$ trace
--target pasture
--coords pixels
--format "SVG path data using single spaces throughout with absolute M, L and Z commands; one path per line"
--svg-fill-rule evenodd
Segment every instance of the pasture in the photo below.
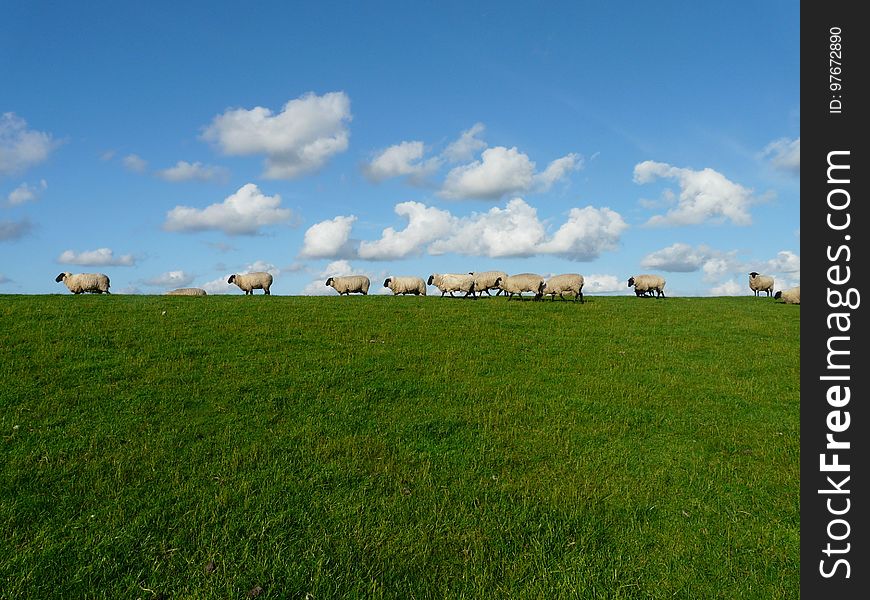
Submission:
M 799 596 L 799 308 L 766 298 L 651 298 L 588 296 L 585 303 L 370 296 L 337 297 L 193 296 L 0 296 L 0 473 L 0 598 L 382 598 L 785 599 Z

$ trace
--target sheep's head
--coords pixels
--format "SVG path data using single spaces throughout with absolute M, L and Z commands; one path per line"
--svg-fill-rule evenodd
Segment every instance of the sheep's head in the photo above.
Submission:
M 334 282 L 334 278 L 332 277 L 331 277 L 327 279 L 325 285 L 327 286 L 331 286 Z
M 750 272 L 749 275 L 750 278 L 753 279 L 759 275 L 759 273 L 757 272 Z
M 230 276 L 227 281 L 228 284 L 232 284 L 235 280 L 236 279 L 236 275 L 234 274 Z
M 774 294 L 774 298 L 776 299 L 780 299 L 782 295 L 782 291 L 778 291 Z
M 63 272 L 58 275 L 55 280 L 56 282 L 60 282 L 64 280 L 67 277 L 71 275 L 69 272 Z
M 634 286 L 635 282 L 635 281 L 634 277 L 630 277 L 628 280 L 628 287 L 630 287 Z
M 434 280 L 434 274 L 433 274 L 431 275 L 430 275 L 427 281 L 427 285 L 432 285 Z
M 392 278 L 386 278 L 382 286 L 386 288 L 389 287 L 390 281 L 391 283 Z
M 501 287 L 503 283 L 503 279 L 500 275 L 499 277 L 497 277 L 494 283 L 494 287 L 498 288 L 502 288 Z

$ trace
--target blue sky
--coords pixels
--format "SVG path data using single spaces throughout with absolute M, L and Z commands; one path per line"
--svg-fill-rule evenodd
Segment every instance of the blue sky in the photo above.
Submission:
M 159 294 L 176 287 L 197 286 L 214 293 L 243 293 L 225 282 L 230 274 L 266 269 L 274 275 L 273 294 L 335 294 L 323 284 L 329 275 L 367 273 L 379 293 L 385 276 L 492 270 L 584 274 L 587 294 L 627 294 L 627 278 L 647 271 L 665 276 L 668 296 L 749 295 L 748 271 L 771 274 L 781 290 L 800 282 L 800 194 L 799 3 L 385 2 L 351 3 L 121 2 L 60 3 L 35 1 L 4 6 L 0 35 L 0 293 L 69 293 L 54 277 L 62 271 L 107 273 L 114 293 Z

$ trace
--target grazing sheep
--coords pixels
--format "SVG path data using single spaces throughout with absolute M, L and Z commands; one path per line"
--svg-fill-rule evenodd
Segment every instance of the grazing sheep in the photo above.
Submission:
M 522 292 L 532 292 L 535 294 L 534 299 L 541 299 L 541 288 L 544 284 L 544 278 L 538 274 L 530 273 L 522 273 L 515 275 L 511 275 L 505 278 L 499 277 L 496 282 L 500 289 L 504 291 L 509 301 L 515 293 L 522 300 Z
M 192 296 L 206 296 L 207 294 L 206 290 L 199 288 L 180 288 L 172 290 L 166 292 L 165 295 Z
M 63 281 L 68 289 L 74 294 L 87 293 L 104 293 L 109 294 L 110 281 L 108 275 L 97 273 L 86 273 L 74 274 L 67 272 L 63 272 L 58 275 L 55 281 L 59 282 Z
M 407 294 L 421 295 L 426 296 L 426 285 L 421 277 L 406 276 L 404 277 L 388 277 L 384 282 L 384 287 L 388 288 L 392 291 L 394 295 Z
M 270 287 L 273 281 L 273 277 L 270 273 L 264 272 L 255 272 L 246 274 L 234 274 L 229 277 L 227 283 L 234 283 L 248 295 L 253 295 L 253 289 L 263 289 L 265 295 L 270 295 Z
M 563 301 L 565 292 L 569 293 L 574 296 L 574 301 L 585 302 L 583 297 L 582 290 L 584 283 L 584 278 L 581 274 L 572 273 L 552 276 L 543 283 L 540 290 L 541 296 L 550 295 L 552 301 L 557 293 Z
M 789 304 L 800 304 L 800 285 L 795 287 L 791 288 L 784 291 L 777 291 L 774 295 L 774 299 L 782 299 L 784 303 Z
M 754 295 L 758 296 L 760 291 L 766 292 L 767 297 L 773 295 L 774 278 L 770 276 L 762 275 L 754 271 L 749 274 L 749 283 L 750 289 L 754 291 Z
M 368 277 L 363 275 L 354 275 L 350 276 L 345 276 L 331 277 L 326 280 L 326 285 L 334 288 L 340 295 L 344 294 L 349 295 L 352 293 L 360 293 L 367 296 L 370 285 L 370 281 Z
M 468 273 L 473 277 L 475 290 L 480 296 L 484 292 L 486 292 L 488 296 L 492 296 L 488 290 L 493 289 L 498 290 L 495 295 L 497 296 L 501 294 L 502 290 L 497 286 L 496 281 L 499 277 L 505 278 L 509 277 L 507 273 L 500 271 L 487 271 L 483 272 L 472 272 Z
M 634 287 L 637 297 L 655 294 L 656 297 L 664 297 L 664 293 L 665 279 L 658 275 L 646 274 L 642 274 L 628 278 L 628 287 Z
M 475 287 L 473 275 L 467 274 L 442 274 L 434 273 L 428 278 L 427 285 L 435 285 L 441 292 L 441 296 L 448 292 L 452 298 L 454 291 L 460 291 L 465 293 L 464 298 L 470 295 L 475 298 Z

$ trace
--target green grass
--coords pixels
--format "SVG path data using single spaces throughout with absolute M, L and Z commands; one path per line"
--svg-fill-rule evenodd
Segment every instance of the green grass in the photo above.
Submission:
M 0 598 L 244 598 L 258 585 L 264 598 L 394 598 L 785 599 L 799 596 L 799 308 L 764 298 L 680 298 L 590 297 L 586 303 L 393 297 L 172 297 L 168 296 L 0 296 L 0 529 Z

